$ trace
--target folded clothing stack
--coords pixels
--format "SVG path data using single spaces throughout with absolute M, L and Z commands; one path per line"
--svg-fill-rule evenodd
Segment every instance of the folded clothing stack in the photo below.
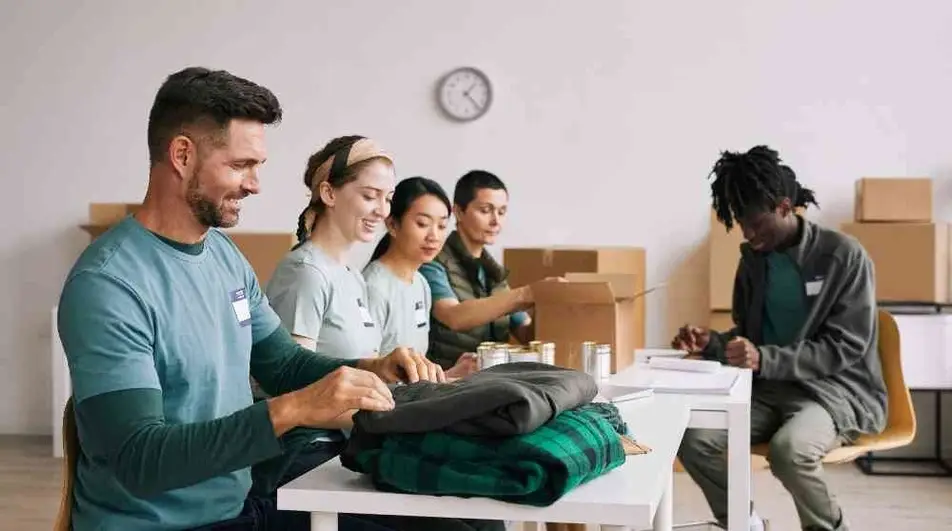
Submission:
M 443 384 L 424 382 L 394 388 L 395 409 L 388 412 L 358 412 L 354 417 L 355 427 L 340 459 L 346 468 L 370 475 L 379 490 L 436 495 L 479 496 L 538 506 L 549 505 L 574 488 L 624 463 L 625 456 L 620 437 L 628 431 L 613 404 L 591 403 L 598 390 L 594 380 L 585 373 L 526 361 L 495 366 L 456 382 Z

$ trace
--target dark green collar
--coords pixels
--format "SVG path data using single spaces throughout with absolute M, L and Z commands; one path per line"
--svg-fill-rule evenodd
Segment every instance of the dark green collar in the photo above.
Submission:
M 163 242 L 180 252 L 194 256 L 200 255 L 204 249 L 205 239 L 203 238 L 200 242 L 192 244 L 180 242 L 167 238 L 154 232 L 152 233 Z

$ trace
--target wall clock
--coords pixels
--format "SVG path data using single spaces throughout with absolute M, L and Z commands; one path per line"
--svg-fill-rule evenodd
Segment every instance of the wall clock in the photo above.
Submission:
M 473 121 L 483 116 L 489 109 L 492 103 L 493 96 L 491 83 L 485 73 L 473 67 L 462 67 L 454 70 L 444 76 L 437 85 L 437 101 L 442 111 L 451 119 L 462 122 Z

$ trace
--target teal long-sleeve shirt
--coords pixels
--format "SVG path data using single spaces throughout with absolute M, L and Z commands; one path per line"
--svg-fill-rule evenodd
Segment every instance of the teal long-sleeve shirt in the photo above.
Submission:
M 320 356 L 298 346 L 283 328 L 263 293 L 248 262 L 224 233 L 211 229 L 201 244 L 190 246 L 176 245 L 147 230 L 131 216 L 97 239 L 82 254 L 67 277 L 59 304 L 58 328 L 69 366 L 81 453 L 77 463 L 72 512 L 72 529 L 128 529 L 161 530 L 186 529 L 233 518 L 240 513 L 251 485 L 250 466 L 282 452 L 265 403 L 253 403 L 248 376 L 253 376 L 270 394 L 279 394 L 308 385 L 341 366 L 356 363 Z

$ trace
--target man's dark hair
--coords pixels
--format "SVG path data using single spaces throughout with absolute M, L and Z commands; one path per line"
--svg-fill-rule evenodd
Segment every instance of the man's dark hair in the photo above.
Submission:
M 200 67 L 189 67 L 168 76 L 157 92 L 149 117 L 147 135 L 150 159 L 153 166 L 165 158 L 169 142 L 176 136 L 196 127 L 208 129 L 202 133 L 216 138 L 221 136 L 232 119 L 250 119 L 268 126 L 277 123 L 282 119 L 282 110 L 276 96 L 268 89 L 223 70 L 215 71 Z
M 453 200 L 454 204 L 464 210 L 473 200 L 480 189 L 485 189 L 502 190 L 508 192 L 502 180 L 493 174 L 483 170 L 471 170 L 462 176 L 457 182 L 455 186 Z
M 776 208 L 783 198 L 789 198 L 793 207 L 805 207 L 809 204 L 818 205 L 813 191 L 800 185 L 793 170 L 781 162 L 778 152 L 764 145 L 752 147 L 747 153 L 724 151 L 714 166 L 712 172 L 714 179 L 711 185 L 713 205 L 717 218 L 729 230 L 733 227 L 734 219 L 742 219 L 751 212 L 766 211 Z

